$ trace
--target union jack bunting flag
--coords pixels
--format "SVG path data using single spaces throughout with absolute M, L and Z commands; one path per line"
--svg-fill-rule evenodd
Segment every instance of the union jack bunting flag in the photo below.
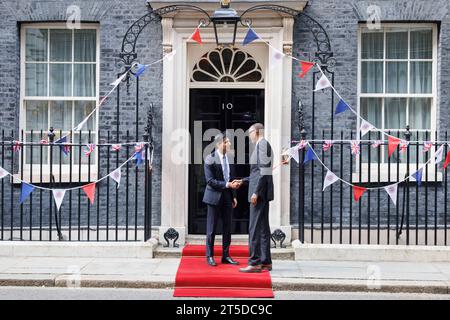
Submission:
M 307 145 L 307 141 L 303 140 L 301 140 L 298 146 L 298 147 L 300 150 L 304 149 Z
M 372 143 L 372 148 L 376 148 L 381 147 L 379 146 L 383 143 L 382 142 L 381 140 L 377 140 L 373 142 Z
M 406 153 L 409 145 L 409 142 L 405 141 L 402 141 L 400 144 L 399 148 L 399 152 L 402 153 Z
M 145 145 L 144 143 L 139 143 L 137 144 L 136 144 L 135 148 L 135 152 L 137 153 L 143 150 L 143 149 Z
M 41 140 L 40 141 L 41 146 L 42 145 L 46 145 L 50 143 L 46 140 L 44 139 L 43 139 Z
M 358 141 L 352 141 L 351 144 L 351 153 L 354 155 L 359 155 L 360 153 L 360 145 Z
M 423 148 L 423 152 L 425 153 L 429 151 L 432 148 L 433 144 L 432 142 L 427 141 L 425 142 L 424 143 Z
M 116 144 L 112 145 L 112 151 L 116 151 L 117 152 L 121 150 L 121 145 L 119 144 Z
M 84 152 L 85 156 L 89 156 L 95 149 L 95 144 L 87 144 L 84 148 Z
M 15 152 L 20 152 L 22 144 L 18 141 L 14 141 L 13 150 Z
M 323 147 L 323 151 L 328 151 L 333 145 L 333 141 L 329 140 L 328 140 L 324 142 Z

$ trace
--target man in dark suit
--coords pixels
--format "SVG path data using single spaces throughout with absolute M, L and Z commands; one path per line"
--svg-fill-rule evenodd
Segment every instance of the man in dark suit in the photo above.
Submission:
M 255 148 L 250 158 L 250 176 L 237 183 L 249 183 L 248 201 L 251 203 L 250 208 L 249 239 L 249 246 L 250 254 L 247 267 L 239 270 L 248 273 L 259 272 L 263 270 L 272 270 L 272 264 L 270 248 L 270 236 L 271 238 L 269 219 L 269 202 L 274 199 L 274 188 L 272 172 L 273 162 L 273 151 L 268 141 L 264 139 L 264 126 L 258 123 L 251 126 L 249 130 L 250 141 L 255 144 Z
M 207 263 L 212 266 L 217 265 L 214 259 L 214 244 L 217 222 L 221 217 L 223 226 L 223 248 L 222 263 L 237 265 L 238 263 L 231 258 L 229 254 L 229 249 L 231 242 L 231 231 L 232 215 L 233 209 L 237 206 L 236 191 L 239 185 L 234 180 L 234 165 L 230 163 L 228 152 L 230 148 L 230 141 L 226 134 L 221 133 L 215 137 L 215 151 L 206 157 L 204 167 L 206 183 L 207 184 L 204 195 L 203 202 L 207 204 L 207 230 L 206 249 Z

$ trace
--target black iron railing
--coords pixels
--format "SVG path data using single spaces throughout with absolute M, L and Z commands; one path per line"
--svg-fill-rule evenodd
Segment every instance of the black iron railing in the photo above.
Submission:
M 448 134 L 441 133 L 442 142 L 439 141 L 437 132 L 415 132 L 408 129 L 401 131 L 393 131 L 388 133 L 410 142 L 401 154 L 398 149 L 389 159 L 387 154 L 388 142 L 384 142 L 377 148 L 372 147 L 375 140 L 387 140 L 381 133 L 372 132 L 360 138 L 360 155 L 352 154 L 348 140 L 355 140 L 359 137 L 353 132 L 341 132 L 334 136 L 333 146 L 327 151 L 323 151 L 323 143 L 330 139 L 330 134 L 325 132 L 318 138 L 309 142 L 321 160 L 302 164 L 307 148 L 300 150 L 300 165 L 293 165 L 298 171 L 299 199 L 298 204 L 298 214 L 299 238 L 302 242 L 334 244 L 366 244 L 447 245 L 450 232 L 448 228 L 448 172 L 443 167 L 445 156 L 450 149 L 446 143 Z M 359 201 L 355 201 L 352 186 L 346 182 L 369 189 L 391 185 L 399 181 L 404 181 L 398 185 L 396 205 L 383 188 L 376 190 L 367 190 Z M 328 169 L 344 180 L 336 182 L 323 191 L 323 182 Z M 426 163 L 429 159 L 433 159 L 423 169 L 423 176 L 421 186 L 410 176 Z M 442 162 L 437 164 L 434 160 L 434 154 L 442 144 L 444 154 Z M 423 151 L 423 141 L 436 141 L 428 152 Z M 306 131 L 302 130 L 302 138 L 308 140 Z
M 20 132 L 20 142 L 12 142 L 19 136 L 12 132 L 1 131 L 0 154 L 0 166 L 13 175 L 0 179 L 0 240 L 50 241 L 55 240 L 78 241 L 143 241 L 151 238 L 151 168 L 150 157 L 144 156 L 151 153 L 150 133 L 151 125 L 146 130 L 142 146 L 145 150 L 142 165 L 136 167 L 135 154 L 135 136 L 127 132 L 121 136 L 121 145 L 120 150 L 115 151 L 112 145 L 116 143 L 116 135 L 109 132 L 58 132 L 52 130 L 48 132 Z M 79 188 L 102 178 L 96 185 L 94 204 L 90 202 L 84 191 Z M 26 200 L 20 205 L 21 186 L 22 181 L 37 187 Z M 67 190 L 60 210 L 57 209 L 51 189 L 60 189 Z M 104 177 L 121 166 L 121 178 L 119 187 L 115 180 Z M 58 138 L 69 133 L 69 144 L 64 146 L 56 143 Z M 89 153 L 88 144 L 95 144 L 93 152 Z

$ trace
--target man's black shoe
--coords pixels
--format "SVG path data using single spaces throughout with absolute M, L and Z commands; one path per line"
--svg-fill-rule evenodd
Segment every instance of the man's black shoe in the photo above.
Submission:
M 216 262 L 215 262 L 213 257 L 207 257 L 207 264 L 211 266 L 217 266 Z
M 226 258 L 222 258 L 222 264 L 228 264 L 235 265 L 239 265 L 239 262 L 235 261 L 230 257 L 224 257 Z

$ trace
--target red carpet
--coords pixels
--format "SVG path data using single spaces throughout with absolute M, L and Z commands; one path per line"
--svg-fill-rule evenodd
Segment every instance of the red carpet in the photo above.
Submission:
M 248 252 L 248 246 L 230 246 L 230 256 L 235 260 L 240 262 L 240 265 L 236 266 L 221 263 L 222 248 L 219 246 L 215 246 L 215 260 L 218 265 L 214 268 L 206 264 L 205 246 L 201 245 L 187 245 L 183 250 L 181 262 L 176 277 L 174 297 L 220 297 L 224 298 L 228 297 L 239 298 L 274 298 L 270 274 L 267 270 L 260 273 L 251 274 L 239 272 L 239 268 L 247 266 Z

